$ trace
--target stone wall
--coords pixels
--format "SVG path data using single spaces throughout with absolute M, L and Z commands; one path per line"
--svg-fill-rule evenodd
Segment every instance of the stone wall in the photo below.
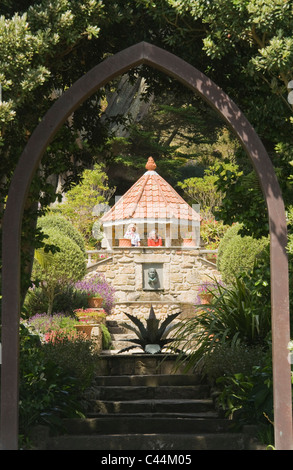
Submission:
M 125 311 L 132 314 L 135 308 L 136 316 L 147 316 L 151 305 L 164 316 L 175 310 L 181 309 L 186 316 L 190 313 L 197 300 L 198 287 L 205 282 L 211 282 L 211 278 L 220 278 L 215 266 L 204 258 L 204 252 L 197 248 L 159 247 L 141 247 L 127 248 L 117 247 L 112 250 L 110 257 L 88 268 L 89 276 L 96 272 L 103 273 L 106 279 L 116 290 L 116 303 L 113 315 Z M 147 272 L 150 267 L 155 267 L 159 279 L 155 287 L 147 283 Z

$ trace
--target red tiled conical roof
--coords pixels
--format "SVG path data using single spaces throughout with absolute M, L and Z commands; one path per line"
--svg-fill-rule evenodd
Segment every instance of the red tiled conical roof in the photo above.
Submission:
M 200 221 L 200 215 L 190 207 L 179 194 L 155 171 L 156 165 L 152 157 L 149 157 L 146 167 L 147 171 L 143 175 L 118 201 L 101 219 L 102 224 L 109 223 L 135 221 L 159 220 L 167 222 L 172 220 L 196 221 Z

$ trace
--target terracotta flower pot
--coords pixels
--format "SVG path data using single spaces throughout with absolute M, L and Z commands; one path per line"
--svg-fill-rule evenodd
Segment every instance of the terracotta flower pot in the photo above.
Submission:
M 196 246 L 195 241 L 195 240 L 189 238 L 185 238 L 184 240 L 183 238 L 183 246 Z
M 100 308 L 102 304 L 103 300 L 103 298 L 92 297 L 91 296 L 88 300 L 89 307 L 96 308 Z
M 122 238 L 120 239 L 119 240 L 119 246 L 122 247 L 131 247 L 131 240 L 127 238 Z
M 204 294 L 200 294 L 199 296 L 201 301 L 201 304 L 210 304 L 210 303 L 212 299 L 212 294 L 208 293 Z
M 75 326 L 76 330 L 84 333 L 89 337 L 91 337 L 91 335 L 92 329 L 94 325 L 86 324 L 81 324 L 83 323 L 76 325 Z

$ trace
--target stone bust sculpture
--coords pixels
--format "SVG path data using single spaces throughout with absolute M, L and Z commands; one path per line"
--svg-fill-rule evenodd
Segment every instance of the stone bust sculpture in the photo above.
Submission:
M 157 283 L 158 283 L 158 274 L 155 268 L 152 267 L 148 269 L 148 284 L 151 286 L 149 287 L 155 288 Z

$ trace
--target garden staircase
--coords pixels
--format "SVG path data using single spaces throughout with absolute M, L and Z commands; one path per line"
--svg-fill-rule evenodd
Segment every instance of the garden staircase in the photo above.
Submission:
M 207 384 L 202 382 L 200 377 L 194 374 L 183 374 L 180 368 L 174 369 L 176 355 L 151 355 L 142 353 L 117 355 L 105 352 L 100 357 L 100 375 L 96 377 L 95 382 L 87 395 L 88 410 L 85 419 L 65 419 L 66 434 L 48 439 L 44 448 L 51 450 L 102 450 L 106 451 L 141 450 L 182 450 L 186 451 L 199 450 L 246 450 L 259 448 L 248 432 L 240 431 L 234 427 L 234 422 L 223 417 L 216 411 L 214 402 Z
M 121 323 L 116 320 L 109 320 L 105 323 L 110 333 L 112 342 L 111 345 L 111 349 L 109 350 L 102 351 L 102 354 L 110 355 L 123 354 L 119 352 L 129 346 L 134 346 L 134 344 L 126 340 L 133 338 L 137 338 L 136 334 L 130 330 L 124 327 Z M 143 352 L 141 348 L 136 347 L 127 352 L 128 354 L 141 353 Z M 122 322 L 125 324 L 129 324 L 134 326 L 132 322 L 127 318 Z

